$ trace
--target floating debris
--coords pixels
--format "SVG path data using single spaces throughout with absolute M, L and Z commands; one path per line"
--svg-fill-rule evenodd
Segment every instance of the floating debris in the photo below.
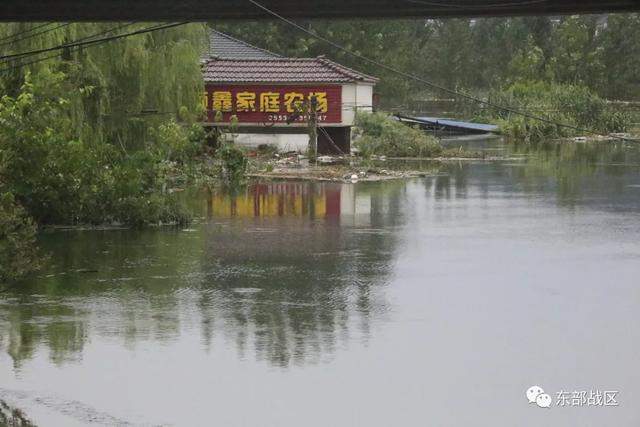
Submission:
M 316 161 L 320 164 L 325 165 L 330 165 L 342 163 L 345 160 L 342 157 L 328 156 L 324 155 L 326 156 L 319 156 Z

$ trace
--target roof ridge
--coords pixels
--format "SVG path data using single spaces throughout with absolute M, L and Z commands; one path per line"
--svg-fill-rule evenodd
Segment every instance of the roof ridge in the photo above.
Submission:
M 349 67 L 345 66 L 325 57 L 326 56 L 322 55 L 317 57 L 317 59 L 326 65 L 330 67 L 336 71 L 346 75 L 352 78 L 355 78 L 359 80 L 368 80 L 379 81 L 379 79 L 373 76 L 360 72 Z

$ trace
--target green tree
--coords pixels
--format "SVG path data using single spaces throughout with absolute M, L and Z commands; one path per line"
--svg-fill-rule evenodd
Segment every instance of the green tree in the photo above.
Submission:
M 63 72 L 66 86 L 65 97 L 71 104 L 70 113 L 73 125 L 83 138 L 112 142 L 128 149 L 141 148 L 148 128 L 156 126 L 182 111 L 194 119 L 199 114 L 203 89 L 199 60 L 206 44 L 206 26 L 202 24 L 190 24 L 72 50 L 64 50 L 60 56 L 44 60 L 52 53 L 17 58 L 0 64 L 0 88 L 5 94 L 14 95 L 19 93 L 28 72 L 37 79 L 38 73 Z M 3 50 L 3 54 L 13 54 L 57 46 L 64 43 L 129 32 L 154 26 L 148 23 L 134 24 L 100 23 L 74 23 L 69 25 L 45 27 L 55 30 L 31 37 L 9 39 Z M 0 39 L 28 30 L 37 24 L 0 24 Z
M 602 49 L 599 45 L 598 32 L 598 21 L 596 16 L 571 16 L 563 20 L 555 32 L 554 41 L 555 48 L 550 66 L 556 81 L 563 83 L 586 85 L 590 87 L 595 88 L 601 80 L 604 70 L 601 60 Z
M 603 73 L 600 91 L 609 97 L 614 99 L 637 100 L 640 96 L 640 14 L 617 14 L 608 16 L 607 25 L 602 31 L 601 38 L 603 68 L 607 71 Z
M 36 226 L 24 210 L 15 200 L 11 193 L 3 190 L 0 185 L 0 284 L 18 279 L 35 270 L 39 267 L 40 263 L 39 255 L 35 247 Z
M 0 99 L 0 182 L 39 224 L 65 224 L 88 223 L 98 224 L 116 222 L 134 225 L 163 222 L 182 222 L 187 219 L 173 198 L 166 194 L 167 179 L 164 158 L 156 155 L 159 151 L 147 149 L 127 154 L 114 145 L 94 140 L 83 140 L 75 127 L 71 112 L 74 105 L 64 97 L 67 81 L 64 73 L 45 70 L 34 77 L 27 74 L 21 91 L 14 98 L 6 95 Z M 77 90 L 87 94 L 82 87 Z

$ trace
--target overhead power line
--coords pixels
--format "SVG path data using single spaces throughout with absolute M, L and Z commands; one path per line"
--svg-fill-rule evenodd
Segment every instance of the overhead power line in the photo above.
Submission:
M 6 41 L 5 42 L 0 44 L 0 46 L 3 46 L 12 44 L 38 36 L 58 29 L 65 27 L 70 25 L 72 23 L 64 23 L 56 26 L 55 27 L 31 34 L 14 40 Z
M 7 67 L 0 69 L 0 72 L 10 71 L 13 70 L 23 68 L 27 66 L 46 61 L 47 60 L 57 58 L 62 56 L 62 52 L 45 57 L 39 58 L 35 60 L 28 62 L 20 63 Z M 75 40 L 73 43 L 95 38 L 96 37 L 106 34 L 134 25 L 133 21 L 132 23 L 125 24 L 120 26 L 111 28 L 105 31 L 100 32 L 80 39 Z M 21 57 L 6 62 L 8 63 L 15 62 L 20 62 Z M 94 47 L 108 42 L 103 42 L 90 45 L 87 47 Z M 145 28 L 150 29 L 158 28 L 163 26 L 162 24 L 150 27 Z M 79 50 L 79 46 L 75 48 L 71 48 L 70 51 L 74 51 Z
M 156 26 L 134 31 L 120 35 L 106 37 L 94 40 L 73 42 L 57 46 L 8 55 L 0 56 L 0 60 L 11 59 L 21 57 L 26 57 L 54 51 L 91 45 L 94 44 L 99 44 L 106 42 L 113 41 L 133 36 L 176 27 L 188 24 L 188 22 L 182 22 L 180 23 L 174 23 Z
M 494 9 L 514 7 L 548 3 L 549 0 L 527 0 L 508 2 L 478 5 L 451 2 L 445 3 L 422 0 L 405 0 L 405 2 L 410 3 L 434 7 L 439 7 L 445 9 L 467 9 L 471 8 L 486 9 Z
M 16 64 L 4 68 L 0 68 L 0 72 L 9 71 L 22 68 L 36 63 L 43 62 L 50 59 L 61 57 L 63 53 L 57 53 L 57 54 L 44 57 L 28 62 L 20 62 L 21 57 L 6 61 L 5 63 L 9 64 L 13 63 Z M 75 40 L 73 41 L 75 42 L 93 39 L 102 35 L 114 32 L 119 30 L 130 26 L 135 23 L 129 23 L 119 26 L 110 28 L 104 31 L 97 33 Z M 72 48 L 71 51 L 75 51 Z M 80 48 L 76 48 L 76 50 Z
M 331 46 L 349 55 L 388 71 L 394 73 L 452 95 L 469 100 L 474 102 L 497 110 L 506 112 L 530 119 L 576 131 L 582 133 L 600 136 L 599 133 L 588 129 L 584 129 L 574 125 L 559 122 L 509 107 L 502 106 L 466 93 L 451 89 L 435 83 L 418 76 L 398 69 L 370 58 L 366 57 L 347 48 L 331 40 L 317 34 L 305 28 L 293 21 L 283 16 L 254 0 L 248 0 L 250 3 L 278 19 L 306 34 Z M 618 137 L 614 138 L 625 141 L 637 141 L 629 138 Z
M 10 39 L 15 38 L 21 35 L 26 34 L 49 25 L 51 25 L 51 23 L 44 23 L 30 28 L 26 30 L 16 33 L 0 38 L 0 41 L 2 41 Z

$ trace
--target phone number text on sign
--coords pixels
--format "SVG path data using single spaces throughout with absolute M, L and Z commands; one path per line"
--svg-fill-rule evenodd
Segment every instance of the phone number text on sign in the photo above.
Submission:
M 309 122 L 311 118 L 308 114 L 300 115 L 286 115 L 279 114 L 275 115 L 267 115 L 267 122 L 290 123 L 305 123 Z M 327 114 L 317 114 L 317 123 L 327 123 Z

